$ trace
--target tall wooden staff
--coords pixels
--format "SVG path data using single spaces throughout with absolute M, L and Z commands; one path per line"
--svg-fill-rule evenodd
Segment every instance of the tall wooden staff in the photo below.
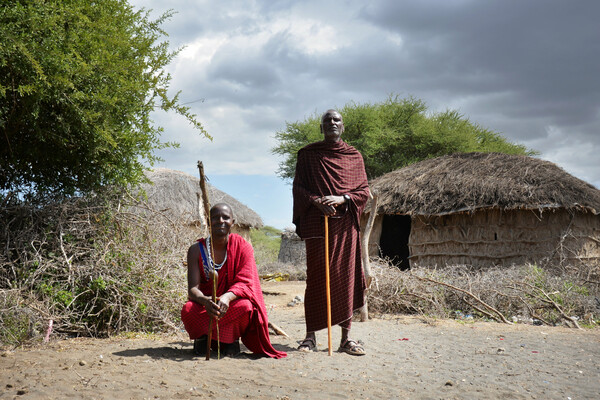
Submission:
M 214 255 L 214 247 L 212 237 L 212 232 L 210 216 L 210 206 L 203 165 L 202 161 L 198 161 L 198 166 L 200 178 L 200 185 L 204 209 L 209 235 L 211 237 L 210 244 L 210 254 Z M 209 281 L 211 278 L 213 283 L 212 300 L 216 304 L 216 297 L 218 274 L 214 269 L 214 265 L 212 261 L 212 257 L 207 257 L 209 264 Z M 218 329 L 218 322 L 215 318 L 211 318 L 209 322 L 206 353 L 206 360 L 210 360 L 210 354 L 212 338 L 212 332 L 213 322 L 217 324 L 217 331 Z M 217 353 L 219 356 L 219 345 L 218 343 Z
M 331 323 L 331 309 L 330 286 L 329 261 L 329 249 L 328 216 L 326 215 L 324 216 L 325 238 L 325 269 L 326 291 L 327 315 L 328 342 L 328 355 L 332 357 L 332 346 Z

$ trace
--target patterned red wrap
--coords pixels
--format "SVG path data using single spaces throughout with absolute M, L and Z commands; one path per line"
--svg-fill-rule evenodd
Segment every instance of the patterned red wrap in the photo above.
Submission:
M 246 347 L 254 353 L 261 354 L 274 358 L 282 358 L 287 356 L 285 352 L 275 350 L 270 341 L 268 329 L 268 320 L 252 246 L 240 236 L 236 234 L 230 234 L 228 239 L 227 252 L 227 260 L 219 272 L 217 288 L 217 297 L 227 292 L 231 292 L 239 298 L 232 302 L 228 311 L 219 321 L 219 341 L 226 343 L 231 343 L 240 338 Z M 182 309 L 181 315 L 186 329 L 192 340 L 208 333 L 209 318 L 203 306 L 189 300 Z M 200 289 L 205 295 L 212 296 L 212 284 L 207 278 L 204 272 L 202 258 L 199 262 L 201 278 Z M 217 338 L 216 327 L 213 323 L 213 339 Z M 205 245 L 205 240 L 200 238 L 199 245 Z
M 305 314 L 307 331 L 312 332 L 327 327 L 325 275 L 324 218 L 319 209 L 312 205 L 311 200 L 328 195 L 349 195 L 350 201 L 338 208 L 337 214 L 329 218 L 330 282 L 332 325 L 340 324 L 349 329 L 353 310 L 361 307 L 364 303 L 364 292 L 366 285 L 361 263 L 360 238 L 360 218 L 369 195 L 368 183 L 361 154 L 353 147 L 340 140 L 334 143 L 324 141 L 311 144 L 301 149 L 298 154 L 293 190 L 294 204 L 293 219 L 298 235 L 306 241 L 307 261 L 307 284 L 305 296 Z

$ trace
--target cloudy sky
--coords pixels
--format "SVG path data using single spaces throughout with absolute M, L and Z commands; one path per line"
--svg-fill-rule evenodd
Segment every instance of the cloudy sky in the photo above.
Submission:
M 183 118 L 168 114 L 155 114 L 155 121 L 166 129 L 162 140 L 181 142 L 181 148 L 158 153 L 166 160 L 160 166 L 197 175 L 196 160 L 203 160 L 210 182 L 258 212 L 265 224 L 281 228 L 291 226 L 291 186 L 275 175 L 280 159 L 271 154 L 275 132 L 284 129 L 284 125 L 350 102 L 369 103 L 384 101 L 391 93 L 404 97 L 413 96 L 426 102 L 431 112 L 455 109 L 472 121 L 539 152 L 539 157 L 554 162 L 575 176 L 600 187 L 600 1 L 517 0 L 370 0 L 301 1 L 289 0 L 170 0 L 131 0 L 132 5 L 152 9 L 155 16 L 169 8 L 178 11 L 165 25 L 172 48 L 186 47 L 168 68 L 172 76 L 172 89 L 181 91 L 180 99 L 190 105 L 214 140 L 202 139 Z

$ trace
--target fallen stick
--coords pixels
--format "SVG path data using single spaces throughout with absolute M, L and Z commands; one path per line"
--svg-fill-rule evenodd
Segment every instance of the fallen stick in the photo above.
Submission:
M 289 335 L 278 326 L 271 322 L 269 322 L 268 325 L 277 335 L 284 336 L 288 338 L 289 338 Z

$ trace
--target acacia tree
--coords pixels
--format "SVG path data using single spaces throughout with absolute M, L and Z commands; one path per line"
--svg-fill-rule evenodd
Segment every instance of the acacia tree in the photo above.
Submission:
M 0 196 L 13 192 L 23 198 L 73 195 L 94 191 L 105 185 L 121 185 L 138 182 L 143 179 L 144 162 L 151 165 L 160 160 L 152 153 L 157 149 L 178 145 L 159 140 L 163 129 L 154 125 L 150 115 L 155 109 L 172 110 L 184 116 L 203 135 L 210 138 L 188 108 L 180 104 L 177 96 L 167 94 L 171 77 L 163 69 L 177 53 L 169 50 L 161 24 L 174 13 L 168 11 L 156 20 L 151 20 L 147 11 L 136 11 L 124 0 L 107 0 L 92 2 L 74 0 L 48 1 L 9 0 L 0 7 Z
M 357 148 L 363 155 L 367 174 L 370 179 L 418 161 L 425 159 L 458 152 L 498 152 L 510 154 L 536 154 L 521 145 L 512 143 L 499 134 L 471 122 L 456 111 L 450 110 L 441 113 L 427 114 L 427 107 L 423 101 L 413 98 L 402 99 L 397 96 L 391 96 L 383 102 L 374 104 L 364 104 L 350 103 L 339 110 L 343 117 L 345 129 L 342 139 Z M 286 130 L 276 132 L 275 138 L 280 142 L 271 152 L 285 157 L 279 166 L 278 175 L 284 179 L 290 179 L 294 177 L 297 152 L 303 146 L 323 139 L 320 129 L 320 115 L 316 114 L 304 120 L 291 123 L 286 122 Z

